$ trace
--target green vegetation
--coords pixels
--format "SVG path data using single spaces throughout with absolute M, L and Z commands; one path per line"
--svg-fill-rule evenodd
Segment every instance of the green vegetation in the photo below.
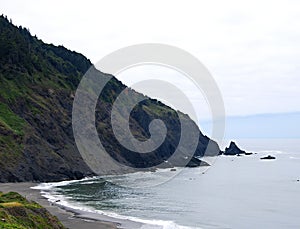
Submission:
M 72 108 L 75 91 L 82 77 L 92 65 L 90 61 L 81 54 L 69 50 L 62 46 L 55 46 L 51 44 L 47 44 L 30 34 L 29 30 L 20 26 L 13 25 L 3 14 L 0 18 L 0 182 L 43 181 L 54 181 L 70 179 L 79 179 L 94 174 L 83 160 L 75 144 L 72 126 Z M 95 115 L 97 129 L 101 142 L 105 148 L 116 160 L 128 165 L 142 168 L 154 166 L 166 160 L 178 145 L 180 140 L 181 127 L 178 114 L 169 107 L 156 100 L 151 99 L 127 87 L 111 75 L 111 80 L 106 84 L 99 97 Z M 168 130 L 164 143 L 153 152 L 142 156 L 127 149 L 121 145 L 115 137 L 111 124 L 111 108 L 116 99 L 123 90 L 127 98 L 122 105 L 134 104 L 138 101 L 142 101 L 132 110 L 129 123 L 132 134 L 142 141 L 150 139 L 149 125 L 153 119 L 161 119 L 165 124 Z M 203 155 L 209 139 L 202 135 L 196 153 L 199 156 Z M 2 208 L 17 207 L 24 207 L 14 200 L 10 203 L 2 205 Z M 109 75 L 92 68 L 91 72 L 98 77 L 104 77 Z M 90 93 L 98 94 L 91 88 Z M 120 109 L 120 117 L 125 116 Z M 191 122 L 187 115 L 186 122 Z M 86 131 L 84 126 L 82 132 Z
M 51 44 L 45 44 L 35 36 L 31 35 L 28 29 L 18 26 L 13 25 L 3 14 L 0 18 L 0 182 L 31 180 L 39 180 L 41 171 L 48 172 L 48 161 L 53 160 L 48 156 L 53 154 L 55 155 L 57 165 L 52 167 L 59 167 L 59 164 L 65 164 L 59 158 L 60 156 L 53 153 L 53 143 L 59 143 L 58 149 L 64 147 L 75 153 L 74 144 L 70 140 L 66 144 L 63 139 L 68 139 L 64 132 L 70 125 L 71 120 L 69 114 L 71 108 L 72 101 L 69 96 L 74 92 L 82 76 L 91 65 L 90 61 L 82 55 L 72 51 L 68 50 L 62 46 L 57 47 Z M 65 157 L 74 159 L 80 156 L 69 156 L 69 151 Z M 36 175 L 32 172 L 39 170 Z M 76 167 L 74 171 L 80 170 Z M 72 165 L 69 170 L 73 170 Z
M 176 113 L 177 114 L 174 110 L 172 110 L 167 106 L 164 105 L 159 102 L 156 102 L 155 100 L 155 102 L 147 104 L 143 106 L 143 109 L 150 114 L 155 114 L 157 116 L 166 116 L 166 115 L 170 117 L 176 117 Z
M 37 228 L 41 229 L 48 228 L 54 228 L 61 229 L 65 227 L 59 222 L 57 218 L 51 215 L 46 209 L 42 207 L 38 204 L 34 202 L 30 202 L 22 196 L 14 192 L 10 192 L 5 194 L 0 192 L 0 229 L 6 229 L 10 228 L 19 229 L 24 229 Z
M 23 129 L 25 125 L 25 121 L 10 110 L 10 109 L 7 104 L 0 103 L 0 121 L 4 127 L 5 126 L 8 129 L 12 131 L 16 134 L 19 135 L 23 135 Z

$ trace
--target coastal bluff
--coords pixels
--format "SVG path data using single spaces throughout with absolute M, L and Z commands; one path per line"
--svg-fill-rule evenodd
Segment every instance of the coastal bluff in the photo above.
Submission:
M 0 182 L 22 182 L 27 181 L 42 182 L 78 179 L 95 175 L 83 159 L 76 146 L 73 134 L 72 123 L 72 108 L 75 92 L 83 75 L 93 66 L 90 60 L 81 54 L 63 47 L 45 43 L 30 33 L 28 29 L 14 25 L 4 16 L 0 16 L 0 23 L 0 107 Z M 106 151 L 117 161 L 125 165 L 137 168 L 149 168 L 165 161 L 173 154 L 180 141 L 181 126 L 178 114 L 182 116 L 184 121 L 192 128 L 196 129 L 200 137 L 191 162 L 186 164 L 191 167 L 206 165 L 197 159 L 205 155 L 216 156 L 223 153 L 217 143 L 201 132 L 196 124 L 192 121 L 188 115 L 176 111 L 161 102 L 143 95 L 127 87 L 118 80 L 112 76 L 111 80 L 107 83 L 100 96 L 97 103 L 95 116 L 98 135 Z M 131 152 L 120 144 L 114 135 L 111 122 L 111 112 L 113 103 L 121 92 L 125 90 L 133 97 L 142 97 L 143 101 L 136 106 L 131 113 L 130 122 L 130 129 L 134 137 L 142 142 L 150 138 L 149 125 L 153 119 L 161 119 L 167 127 L 167 132 L 165 140 L 157 149 L 150 153 L 142 154 Z M 109 173 L 113 174 L 119 171 L 109 171 L 110 165 L 103 162 Z M 99 77 L 104 77 L 105 73 L 96 70 Z M 186 157 L 183 153 L 182 160 Z M 176 163 L 169 166 L 176 166 Z

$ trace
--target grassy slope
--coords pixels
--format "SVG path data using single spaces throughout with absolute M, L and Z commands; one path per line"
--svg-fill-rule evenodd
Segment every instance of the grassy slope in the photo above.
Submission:
M 82 161 L 79 155 L 75 153 L 74 143 L 71 141 L 70 126 L 71 121 L 69 111 L 72 100 L 71 95 L 83 74 L 91 65 L 90 61 L 80 54 L 68 50 L 61 46 L 57 47 L 50 44 L 46 44 L 31 35 L 27 29 L 14 26 L 4 17 L 0 15 L 0 181 L 46 180 L 45 175 L 42 175 L 43 171 L 49 171 L 49 180 L 70 179 L 83 177 L 82 170 L 89 170 Z M 64 168 L 58 167 L 64 164 Z
M 0 228 L 7 229 L 12 228 L 19 229 L 40 228 L 38 229 L 51 228 L 58 228 L 56 229 L 64 228 L 62 224 L 58 220 L 57 218 L 53 216 L 45 209 L 38 204 L 34 202 L 30 202 L 20 195 L 14 192 L 10 192 L 5 194 L 0 192 Z

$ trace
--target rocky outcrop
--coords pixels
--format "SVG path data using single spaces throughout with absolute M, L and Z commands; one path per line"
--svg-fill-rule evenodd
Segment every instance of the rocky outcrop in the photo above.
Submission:
M 191 168 L 195 167 L 204 166 L 210 166 L 208 163 L 198 158 L 194 157 L 189 161 L 189 164 L 188 162 L 187 167 L 191 167 Z
M 269 155 L 261 158 L 259 159 L 263 160 L 273 160 L 277 158 L 274 156 Z
M 247 153 L 246 151 L 242 150 L 237 146 L 235 142 L 231 141 L 229 147 L 226 148 L 223 154 L 224 155 L 228 156 L 232 156 L 237 155 L 237 156 L 244 155 L 250 155 L 253 153 Z

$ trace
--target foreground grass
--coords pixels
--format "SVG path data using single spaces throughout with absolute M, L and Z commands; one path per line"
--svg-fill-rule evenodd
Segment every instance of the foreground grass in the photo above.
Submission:
M 64 227 L 58 220 L 55 216 L 53 216 L 44 208 L 38 204 L 34 202 L 30 202 L 25 198 L 17 193 L 11 192 L 5 194 L 0 191 L 0 229 L 25 229 L 36 228 L 41 229 L 48 228 L 63 229 Z

